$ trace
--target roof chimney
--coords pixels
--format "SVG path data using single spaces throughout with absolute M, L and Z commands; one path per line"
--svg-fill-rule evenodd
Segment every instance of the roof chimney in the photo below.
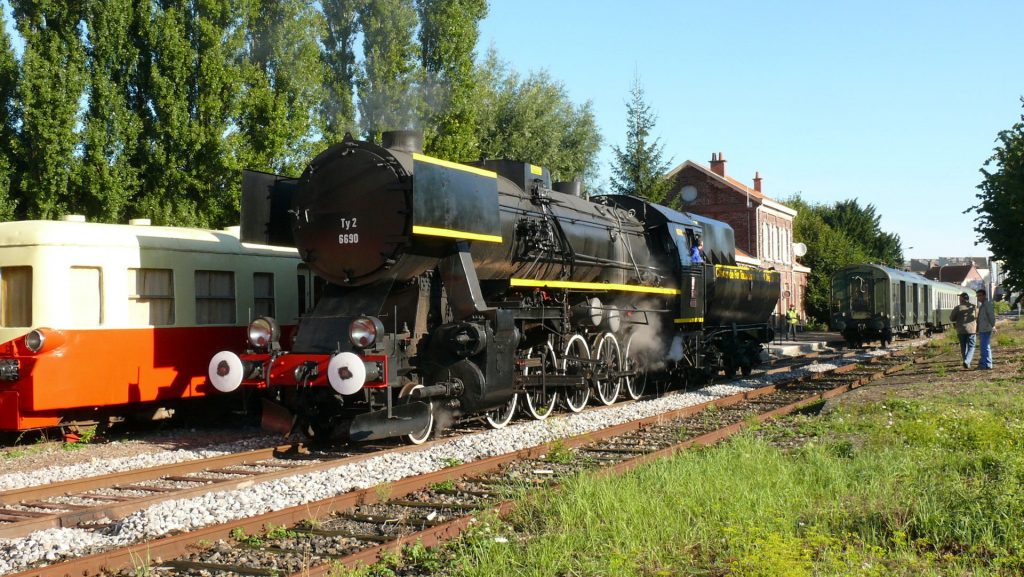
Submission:
M 726 170 L 725 165 L 726 161 L 722 152 L 715 154 L 713 152 L 710 164 L 710 169 L 715 173 L 722 177 L 726 177 Z
M 754 185 L 753 187 L 756 192 L 762 192 L 762 179 L 760 175 L 759 171 L 755 171 L 755 176 L 753 180 Z

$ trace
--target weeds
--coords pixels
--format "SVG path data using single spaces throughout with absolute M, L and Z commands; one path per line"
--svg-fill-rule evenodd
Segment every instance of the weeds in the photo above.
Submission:
M 460 459 L 451 457 L 447 457 L 442 460 L 443 468 L 450 468 L 458 466 L 464 464 L 464 461 Z
M 575 455 L 573 451 L 564 444 L 560 439 L 551 444 L 545 460 L 552 463 L 565 464 L 572 463 L 575 459 Z
M 456 487 L 454 479 L 447 479 L 447 480 L 433 484 L 430 487 L 431 490 L 436 491 L 454 491 Z

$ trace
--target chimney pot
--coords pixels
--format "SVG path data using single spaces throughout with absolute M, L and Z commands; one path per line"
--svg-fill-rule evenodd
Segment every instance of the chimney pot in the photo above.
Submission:
M 725 177 L 726 173 L 724 154 L 720 151 L 717 155 L 713 152 L 710 167 L 712 171 L 720 176 Z
M 754 180 L 754 187 L 753 187 L 756 192 L 762 192 L 762 179 L 758 170 L 757 172 L 756 170 Z

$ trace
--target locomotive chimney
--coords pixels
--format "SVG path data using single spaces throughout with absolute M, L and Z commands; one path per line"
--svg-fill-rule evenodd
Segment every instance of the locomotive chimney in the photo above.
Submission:
M 754 190 L 757 192 L 762 192 L 762 179 L 760 175 L 759 171 L 757 171 L 753 180 L 754 184 Z
M 560 181 L 553 183 L 553 190 L 562 193 L 578 197 L 582 197 L 582 193 L 581 182 L 577 180 L 571 181 Z
M 394 131 L 386 131 L 382 133 L 382 145 L 384 148 L 396 150 L 408 153 L 422 153 L 423 149 L 423 136 L 422 132 L 414 130 L 398 130 Z
M 726 177 L 726 169 L 725 165 L 726 161 L 722 152 L 715 154 L 713 152 L 710 164 L 710 169 L 716 174 L 723 177 Z

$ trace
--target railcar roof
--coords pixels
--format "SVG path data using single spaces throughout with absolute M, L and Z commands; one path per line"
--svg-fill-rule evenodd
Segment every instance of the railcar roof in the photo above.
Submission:
M 873 263 L 863 263 L 861 264 L 849 265 L 836 271 L 835 275 L 855 269 L 874 269 L 883 273 L 891 279 L 900 280 L 921 284 L 934 286 L 946 289 L 954 289 L 960 291 L 964 290 L 963 287 L 951 283 L 934 281 L 925 277 L 919 273 L 901 270 Z
M 230 254 L 298 255 L 294 248 L 275 247 L 240 242 L 237 229 L 222 231 L 189 228 L 38 220 L 30 221 L 16 221 L 0 223 L 0 248 L 18 246 L 133 247 L 178 250 L 186 250 Z

